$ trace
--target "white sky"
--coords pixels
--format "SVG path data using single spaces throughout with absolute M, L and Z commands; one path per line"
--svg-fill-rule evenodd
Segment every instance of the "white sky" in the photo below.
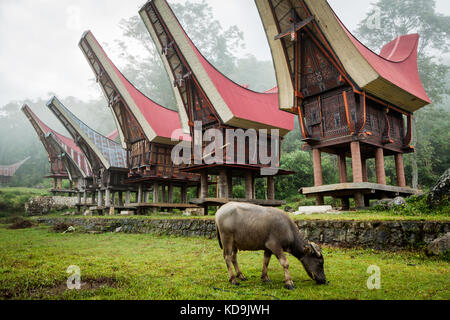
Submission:
M 21 100 L 27 98 L 50 98 L 49 92 L 55 93 L 62 98 L 72 96 L 85 100 L 98 97 L 101 93 L 97 85 L 92 83 L 93 74 L 77 44 L 83 32 L 90 29 L 101 43 L 113 44 L 114 40 L 123 38 L 118 26 L 119 20 L 135 15 L 146 0 L 0 0 L 0 107 L 13 100 Z M 258 13 L 253 0 L 207 0 L 213 8 L 215 17 L 226 27 L 236 25 L 243 31 L 247 45 L 246 51 L 255 55 L 260 59 L 270 60 L 270 52 Z M 330 4 L 350 30 L 354 30 L 359 22 L 365 15 L 374 0 L 329 0 Z M 450 0 L 437 0 L 437 8 L 439 12 L 450 15 Z M 182 2 L 186 0 L 169 0 L 170 3 Z M 114 60 L 115 55 L 107 49 Z

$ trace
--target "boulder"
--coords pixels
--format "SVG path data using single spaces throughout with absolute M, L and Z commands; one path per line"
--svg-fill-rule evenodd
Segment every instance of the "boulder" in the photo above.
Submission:
M 328 205 L 326 206 L 307 206 L 299 207 L 298 211 L 297 211 L 293 214 L 298 215 L 309 215 L 314 214 L 327 213 L 334 212 L 333 207 Z
M 436 239 L 429 244 L 426 251 L 428 255 L 434 255 L 438 256 L 443 255 L 449 252 L 450 250 L 450 233 L 448 233 L 441 237 Z
M 204 209 L 202 208 L 188 208 L 183 212 L 183 216 L 203 216 L 204 214 Z
M 436 207 L 440 205 L 444 200 L 448 199 L 450 192 L 450 169 L 449 167 L 440 178 L 434 187 L 433 187 L 428 195 L 428 203 L 430 207 Z
M 92 211 L 88 210 L 86 210 L 83 215 L 86 216 L 92 216 Z
M 293 207 L 287 206 L 284 208 L 284 211 L 290 213 L 294 213 L 295 211 L 295 209 L 291 208 Z
M 407 204 L 406 200 L 402 197 L 397 197 L 393 199 L 384 199 L 376 201 L 372 203 L 372 207 L 375 207 L 388 210 L 389 209 L 400 206 L 406 206 Z

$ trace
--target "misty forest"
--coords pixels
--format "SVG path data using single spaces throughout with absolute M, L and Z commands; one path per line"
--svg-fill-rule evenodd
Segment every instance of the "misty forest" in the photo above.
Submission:
M 449 133 L 450 117 L 450 61 L 438 57 L 447 57 L 450 52 L 450 17 L 435 13 L 435 1 L 425 0 L 402 1 L 378 0 L 371 9 L 380 8 L 382 25 L 390 25 L 390 28 L 372 29 L 367 26 L 372 12 L 361 22 L 355 33 L 362 42 L 377 53 L 384 44 L 401 34 L 418 33 L 422 36 L 419 51 L 419 72 L 425 88 L 433 103 L 416 113 L 414 123 L 415 139 L 414 143 L 416 152 L 405 156 L 405 168 L 408 185 L 428 190 L 444 171 L 450 167 Z M 239 84 L 248 84 L 250 89 L 263 92 L 276 86 L 276 82 L 272 61 L 259 61 L 253 54 L 242 57 L 236 54 L 237 49 L 244 46 L 243 33 L 236 25 L 225 30 L 214 17 L 207 0 L 199 3 L 188 1 L 184 4 L 178 4 L 173 7 L 183 26 L 201 51 L 213 64 L 216 68 Z M 46 99 L 37 99 L 30 97 L 20 101 L 13 101 L 0 107 L 0 164 L 7 165 L 31 156 L 11 181 L 12 187 L 41 187 L 51 184 L 43 178 L 49 171 L 48 158 L 32 127 L 20 110 L 23 103 L 27 103 L 49 125 L 62 133 L 67 133 L 45 107 Z M 140 18 L 136 16 L 121 21 L 120 26 L 123 32 L 115 43 L 109 43 L 108 47 L 119 51 L 122 63 L 120 67 L 131 82 L 150 98 L 165 106 L 176 108 L 172 88 L 159 56 Z M 302 151 L 302 143 L 298 120 L 295 129 L 282 142 L 282 168 L 295 171 L 295 175 L 276 179 L 276 194 L 279 199 L 288 199 L 298 196 L 297 190 L 301 187 L 313 185 L 313 171 L 310 152 Z M 104 134 L 111 132 L 115 126 L 111 112 L 99 89 L 99 96 L 97 100 L 86 101 L 79 97 L 66 97 L 62 102 L 89 126 Z M 336 156 L 325 155 L 323 161 L 323 179 L 329 183 L 339 183 Z M 395 167 L 393 159 L 386 158 L 386 174 L 388 183 L 395 181 Z M 376 180 L 374 169 L 368 172 L 370 182 Z M 48 98 L 58 93 L 49 88 Z M 241 188 L 236 188 L 235 192 L 244 192 Z M 97 86 L 93 78 L 91 86 Z M 134 50 L 138 46 L 143 50 Z M 133 43 L 133 50 L 128 45 Z

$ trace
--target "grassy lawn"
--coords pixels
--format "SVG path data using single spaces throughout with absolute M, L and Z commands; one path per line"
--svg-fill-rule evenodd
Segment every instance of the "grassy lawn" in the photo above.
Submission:
M 354 211 L 350 212 L 343 212 L 339 214 L 325 214 L 303 215 L 297 215 L 289 214 L 295 220 L 333 220 L 378 221 L 450 221 L 450 216 L 445 214 L 440 213 L 415 216 L 399 215 L 389 211 L 384 212 L 376 211 Z M 126 216 L 127 219 L 180 219 L 184 218 L 195 219 L 214 219 L 214 215 L 204 216 L 194 216 L 186 217 L 182 216 L 181 212 L 176 213 L 166 214 L 154 214 L 135 216 Z M 110 216 L 100 216 L 96 215 L 87 217 L 81 216 L 76 216 L 77 218 L 94 219 L 98 218 L 109 219 L 122 219 L 125 217 L 120 215 Z M 61 217 L 61 214 L 70 210 L 65 210 L 64 212 L 45 215 L 45 217 Z
M 262 261 L 262 252 L 245 252 L 238 254 L 241 267 L 249 280 L 236 287 L 229 286 L 226 268 L 217 241 L 198 238 L 161 237 L 150 235 L 116 234 L 63 234 L 51 232 L 49 228 L 41 226 L 22 230 L 8 230 L 6 225 L 0 225 L 0 299 L 236 299 L 446 299 L 450 299 L 449 263 L 435 258 L 429 259 L 418 253 L 410 252 L 391 253 L 368 250 L 348 250 L 324 248 L 326 274 L 331 285 L 319 287 L 310 280 L 299 262 L 289 255 L 290 268 L 296 287 L 292 292 L 283 289 L 283 271 L 273 257 L 268 271 L 273 283 L 263 284 L 260 280 Z M 87 289 L 79 291 L 67 291 L 65 285 L 68 275 L 66 271 L 71 264 L 81 268 L 81 279 Z M 369 275 L 366 270 L 371 264 L 381 267 L 381 290 L 368 290 L 366 284 Z

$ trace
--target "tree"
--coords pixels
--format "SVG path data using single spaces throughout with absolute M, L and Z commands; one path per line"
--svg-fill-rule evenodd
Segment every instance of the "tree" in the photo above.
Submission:
M 204 56 L 220 71 L 229 76 L 235 72 L 238 58 L 235 54 L 236 50 L 243 47 L 243 34 L 235 25 L 224 30 L 218 20 L 214 19 L 211 6 L 204 0 L 200 3 L 188 1 L 184 4 L 173 4 L 172 8 L 183 27 Z M 177 109 L 172 89 L 158 52 L 140 17 L 136 16 L 124 20 L 119 23 L 127 40 L 127 43 L 134 43 L 142 54 L 136 54 L 137 50 L 129 51 L 129 46 L 123 41 L 116 41 L 121 49 L 121 56 L 126 62 L 124 73 L 133 83 L 137 84 L 139 89 L 152 99 L 161 104 L 174 110 Z
M 433 133 L 434 128 L 447 128 L 449 124 L 449 115 L 448 108 L 443 107 L 450 92 L 448 81 L 450 67 L 444 64 L 442 58 L 445 54 L 450 52 L 450 17 L 436 13 L 436 0 L 378 0 L 366 17 L 359 25 L 357 32 L 359 38 L 372 48 L 380 48 L 385 44 L 401 35 L 413 33 L 417 33 L 421 36 L 418 51 L 418 63 L 420 76 L 426 90 L 434 104 L 433 108 L 428 107 L 415 113 L 416 125 L 416 153 L 406 157 L 406 169 L 412 176 L 411 182 L 417 189 L 418 183 L 428 186 L 443 172 L 442 164 L 448 165 L 448 134 L 445 130 Z M 370 22 L 379 14 L 381 28 L 374 28 Z M 434 165 L 439 162 L 442 165 Z M 435 119 L 431 123 L 430 119 Z

